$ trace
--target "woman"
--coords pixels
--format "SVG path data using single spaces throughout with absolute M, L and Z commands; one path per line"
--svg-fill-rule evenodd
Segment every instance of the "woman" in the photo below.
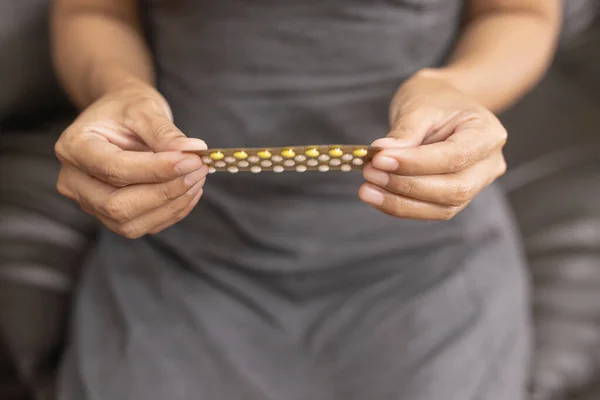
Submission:
M 72 341 L 63 365 L 61 399 L 297 399 L 326 400 L 522 399 L 528 348 L 527 286 L 516 236 L 502 196 L 492 182 L 506 169 L 501 151 L 507 135 L 493 113 L 507 107 L 539 79 L 551 59 L 561 19 L 559 1 L 492 0 L 214 1 L 57 0 L 54 9 L 54 39 L 56 67 L 67 91 L 84 111 L 55 145 L 62 167 L 57 187 L 107 226 L 86 269 L 76 308 Z M 204 141 L 212 147 L 272 146 L 323 143 L 373 143 L 383 148 L 361 174 L 214 174 L 208 180 L 201 159 L 181 151 L 207 148 Z

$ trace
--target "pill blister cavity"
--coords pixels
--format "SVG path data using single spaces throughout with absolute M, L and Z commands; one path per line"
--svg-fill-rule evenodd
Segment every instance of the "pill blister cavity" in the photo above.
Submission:
M 240 170 L 235 166 L 231 166 L 227 168 L 228 172 L 232 173 L 236 173 Z
M 310 148 L 305 151 L 306 156 L 311 157 L 318 157 L 320 153 L 317 148 Z
M 318 170 L 322 172 L 327 172 L 329 170 L 329 166 L 324 164 L 318 167 Z
M 252 166 L 250 169 L 251 172 L 256 174 L 261 172 L 261 167 L 254 165 L 256 166 Z
M 244 151 L 238 151 L 234 153 L 234 157 L 239 160 L 245 160 L 248 156 L 248 154 Z
M 297 167 L 295 168 L 297 172 L 305 172 L 307 169 L 308 168 L 304 165 L 297 165 L 299 166 L 295 166 Z
M 286 149 L 282 151 L 281 154 L 284 158 L 293 158 L 295 155 L 295 151 L 292 149 Z
M 271 152 L 267 150 L 262 150 L 257 153 L 258 157 L 260 157 L 262 159 L 267 159 L 271 157 Z
M 284 167 L 280 165 L 277 165 L 273 167 L 273 171 L 277 173 L 280 173 L 284 171 Z
M 210 154 L 210 158 L 213 160 L 220 160 L 224 158 L 224 154 L 222 152 L 218 151 L 217 151 Z
M 366 148 L 361 148 L 353 151 L 353 155 L 356 157 L 362 157 L 366 156 L 368 152 Z

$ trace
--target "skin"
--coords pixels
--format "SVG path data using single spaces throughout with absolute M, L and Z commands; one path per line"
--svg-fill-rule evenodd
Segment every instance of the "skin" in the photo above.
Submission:
M 141 32 L 137 0 L 54 0 L 52 30 L 56 70 L 72 100 L 84 110 L 56 143 L 55 149 L 62 166 L 57 185 L 59 192 L 79 203 L 82 208 L 99 219 L 110 229 L 129 238 L 137 238 L 149 233 L 156 233 L 178 222 L 190 212 L 200 199 L 207 170 L 197 156 L 185 154 L 181 151 L 206 149 L 203 140 L 188 138 L 173 124 L 171 111 L 166 101 L 155 89 L 151 57 Z M 508 135 L 494 114 L 513 103 L 539 80 L 550 63 L 559 32 L 562 8 L 559 0 L 468 0 L 467 18 L 454 53 L 446 67 L 419 71 L 399 88 L 390 106 L 390 133 L 372 144 L 384 148 L 364 170 L 365 183 L 358 192 L 361 200 L 387 214 L 401 218 L 436 220 L 450 219 L 464 208 L 482 189 L 504 173 L 506 165 L 501 151 Z

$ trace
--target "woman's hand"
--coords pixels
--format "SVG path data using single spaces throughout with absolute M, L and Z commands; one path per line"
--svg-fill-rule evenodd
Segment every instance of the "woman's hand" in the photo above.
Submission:
M 496 117 L 488 110 L 443 80 L 433 72 L 423 72 L 414 76 L 399 89 L 390 107 L 391 130 L 386 138 L 375 141 L 372 145 L 384 147 L 364 169 L 364 176 L 367 181 L 360 189 L 359 196 L 366 203 L 388 214 L 401 218 L 431 220 L 448 220 L 464 209 L 479 192 L 506 171 L 506 164 L 502 152 L 507 136 L 506 131 Z
M 193 208 L 201 196 L 207 170 L 198 156 L 180 152 L 184 150 L 201 150 L 207 148 L 202 140 L 188 138 L 172 124 L 170 109 L 162 96 L 149 85 L 139 82 L 125 84 L 121 89 L 104 96 L 87 108 L 62 135 L 55 146 L 55 151 L 62 165 L 57 184 L 60 193 L 78 202 L 84 210 L 95 216 L 111 230 L 128 238 L 137 238 L 149 233 L 156 233 L 183 219 Z

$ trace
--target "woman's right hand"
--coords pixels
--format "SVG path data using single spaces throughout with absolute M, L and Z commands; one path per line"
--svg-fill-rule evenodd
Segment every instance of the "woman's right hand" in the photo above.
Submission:
M 87 212 L 95 216 L 109 229 L 128 238 L 138 238 L 149 233 L 157 233 L 183 219 L 194 207 L 202 195 L 207 169 L 199 156 L 181 151 L 207 149 L 203 140 L 188 138 L 173 124 L 170 109 L 165 99 L 154 88 L 144 83 L 137 82 L 124 85 L 121 89 L 106 95 L 91 105 L 65 130 L 56 144 L 55 151 L 62 165 L 57 184 L 58 192 L 76 201 Z

